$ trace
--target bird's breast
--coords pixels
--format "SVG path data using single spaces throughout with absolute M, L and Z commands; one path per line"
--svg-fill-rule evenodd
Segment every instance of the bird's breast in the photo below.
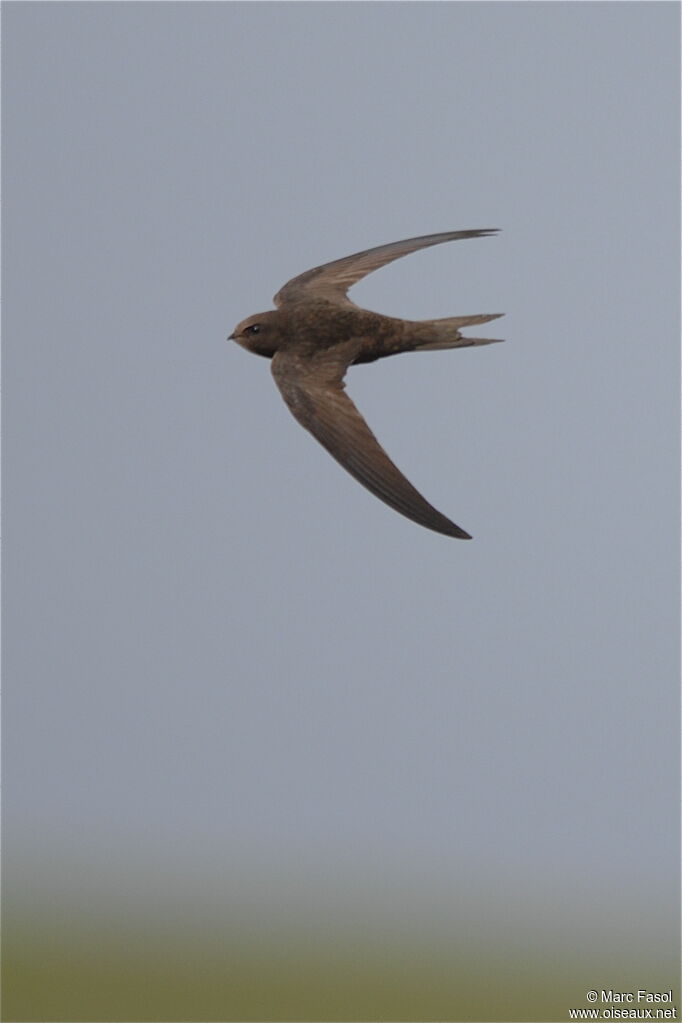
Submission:
M 290 312 L 288 326 L 289 344 L 302 347 L 312 352 L 326 349 L 353 339 L 370 338 L 378 327 L 374 321 L 380 319 L 374 314 L 332 303 L 318 302 L 308 304 Z

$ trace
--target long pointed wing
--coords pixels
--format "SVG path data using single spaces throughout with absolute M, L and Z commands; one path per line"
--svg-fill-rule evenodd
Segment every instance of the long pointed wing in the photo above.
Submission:
M 469 539 L 470 535 L 444 516 L 422 496 L 392 462 L 344 390 L 343 378 L 348 364 L 332 355 L 315 360 L 304 360 L 292 353 L 281 351 L 274 356 L 271 364 L 273 376 L 290 410 L 296 418 L 356 480 L 392 508 L 421 525 L 448 536 Z
M 276 306 L 305 297 L 320 297 L 339 302 L 348 301 L 346 294 L 350 287 L 371 272 L 405 255 L 424 248 L 454 240 L 489 236 L 496 233 L 496 228 L 448 232 L 422 236 L 375 247 L 311 269 L 287 282 L 274 297 Z

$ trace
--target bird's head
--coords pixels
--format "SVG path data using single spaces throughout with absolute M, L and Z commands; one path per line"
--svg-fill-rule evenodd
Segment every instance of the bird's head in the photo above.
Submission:
M 252 352 L 268 357 L 272 357 L 280 346 L 282 331 L 281 317 L 277 309 L 253 315 L 238 324 L 228 339 L 234 340 L 243 347 Z

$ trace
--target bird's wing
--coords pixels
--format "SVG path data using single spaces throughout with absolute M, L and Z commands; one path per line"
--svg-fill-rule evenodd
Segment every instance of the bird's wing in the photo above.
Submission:
M 428 235 L 391 243 L 369 249 L 309 270 L 287 282 L 274 297 L 276 306 L 308 296 L 339 302 L 348 301 L 346 294 L 350 287 L 371 272 L 405 255 L 424 248 L 454 240 L 487 236 L 496 233 L 496 228 L 448 232 Z
M 371 492 L 401 514 L 425 527 L 449 536 L 467 539 L 471 536 L 452 522 L 429 503 L 397 468 L 385 452 L 344 390 L 343 378 L 351 359 L 337 350 L 329 350 L 316 357 L 304 358 L 290 351 L 278 351 L 271 362 L 272 373 L 287 405 L 295 417 L 327 450 L 343 467 Z

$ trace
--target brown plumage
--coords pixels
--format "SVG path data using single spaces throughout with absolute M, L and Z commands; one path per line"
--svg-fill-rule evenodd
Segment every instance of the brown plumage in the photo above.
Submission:
M 468 540 L 469 535 L 426 501 L 391 461 L 344 390 L 344 376 L 349 366 L 412 350 L 433 350 L 489 344 L 498 339 L 462 337 L 460 328 L 485 323 L 504 314 L 487 314 L 422 321 L 409 321 L 381 315 L 358 307 L 346 296 L 349 288 L 369 273 L 406 254 L 451 240 L 481 237 L 496 233 L 492 228 L 433 234 L 379 246 L 306 271 L 285 284 L 273 299 L 278 309 L 255 315 L 241 322 L 229 337 L 250 351 L 272 359 L 272 374 L 291 412 L 350 474 L 385 503 L 412 520 L 439 533 Z

